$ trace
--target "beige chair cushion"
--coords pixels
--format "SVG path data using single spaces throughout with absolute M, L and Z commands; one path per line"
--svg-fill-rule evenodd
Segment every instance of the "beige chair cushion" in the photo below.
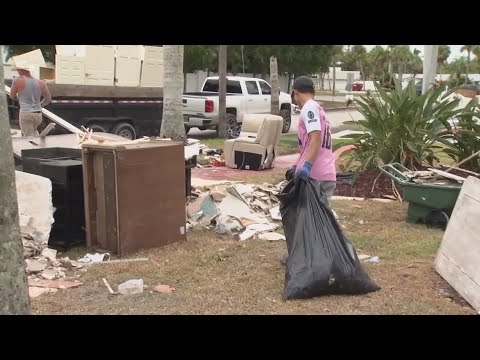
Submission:
M 241 133 L 237 139 L 227 140 L 225 144 L 224 150 L 226 166 L 233 168 L 239 168 L 242 164 L 235 164 L 235 151 L 242 151 L 262 155 L 263 168 L 271 168 L 277 152 L 277 147 L 280 140 L 283 123 L 283 117 L 267 114 L 245 114 L 243 120 Z

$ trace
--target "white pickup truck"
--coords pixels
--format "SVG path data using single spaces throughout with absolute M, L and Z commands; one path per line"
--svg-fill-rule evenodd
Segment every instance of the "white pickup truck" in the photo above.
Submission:
M 267 82 L 262 79 L 242 77 L 228 77 L 227 79 L 226 112 L 227 133 L 229 138 L 235 138 L 239 136 L 243 115 L 249 113 L 271 113 L 271 87 Z M 201 92 L 190 92 L 184 93 L 183 100 L 183 113 L 185 129 L 187 133 L 190 129 L 195 127 L 201 130 L 212 129 L 217 129 L 219 116 L 218 112 L 219 106 L 219 98 L 218 94 L 219 84 L 219 77 L 208 77 L 203 84 Z M 283 133 L 289 132 L 291 124 L 291 95 L 280 92 L 279 100 L 280 114 L 284 118 Z

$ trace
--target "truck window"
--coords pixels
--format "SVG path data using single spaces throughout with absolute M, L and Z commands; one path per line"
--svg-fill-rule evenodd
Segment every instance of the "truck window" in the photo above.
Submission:
M 241 86 L 239 81 L 227 80 L 227 90 L 226 88 L 227 93 L 234 94 L 242 94 L 242 91 Z M 203 91 L 208 92 L 218 92 L 219 86 L 219 80 L 213 79 L 211 79 L 206 81 L 204 87 L 203 86 Z
M 246 86 L 248 94 L 254 95 L 258 95 L 259 93 L 259 91 L 258 86 L 256 81 L 246 81 Z
M 271 95 L 271 88 L 269 84 L 263 81 L 259 81 L 261 89 L 263 95 Z

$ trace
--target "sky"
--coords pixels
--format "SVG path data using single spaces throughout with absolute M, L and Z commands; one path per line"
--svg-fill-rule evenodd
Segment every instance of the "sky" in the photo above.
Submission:
M 448 61 L 458 58 L 463 56 L 460 51 L 460 50 L 463 45 L 449 45 L 450 47 L 451 53 L 449 58 Z M 421 51 L 420 56 L 422 59 L 423 57 L 423 53 L 424 45 L 409 45 L 412 51 L 412 53 L 415 48 Z M 368 51 L 369 51 L 377 45 L 365 45 Z M 386 45 L 382 45 L 380 46 L 387 47 L 387 45 Z

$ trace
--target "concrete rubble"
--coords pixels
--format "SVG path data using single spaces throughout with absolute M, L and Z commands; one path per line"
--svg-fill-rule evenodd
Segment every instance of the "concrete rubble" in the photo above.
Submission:
M 119 294 L 126 295 L 140 294 L 143 293 L 144 287 L 143 279 L 132 279 L 134 280 L 129 280 L 119 285 L 117 290 Z
M 53 249 L 48 248 L 48 246 L 38 239 L 39 232 L 34 228 L 26 226 L 20 226 L 23 248 L 23 253 L 25 261 L 27 274 L 28 278 L 29 292 L 31 298 L 35 298 L 46 293 L 52 293 L 59 289 L 67 289 L 72 287 L 76 287 L 82 284 L 76 280 L 70 281 L 69 278 L 75 278 L 74 271 L 81 269 L 84 265 L 71 260 L 67 257 L 57 258 L 57 251 Z M 43 236 L 39 236 L 40 240 Z
M 269 241 L 286 240 L 283 235 L 274 231 L 282 227 L 279 206 L 279 201 L 276 196 L 284 186 L 285 181 L 275 186 L 270 184 L 258 185 L 239 183 L 215 186 L 200 193 L 187 204 L 187 229 L 199 227 L 215 231 L 217 233 L 231 236 L 236 240 L 243 241 L 250 239 L 258 238 Z

